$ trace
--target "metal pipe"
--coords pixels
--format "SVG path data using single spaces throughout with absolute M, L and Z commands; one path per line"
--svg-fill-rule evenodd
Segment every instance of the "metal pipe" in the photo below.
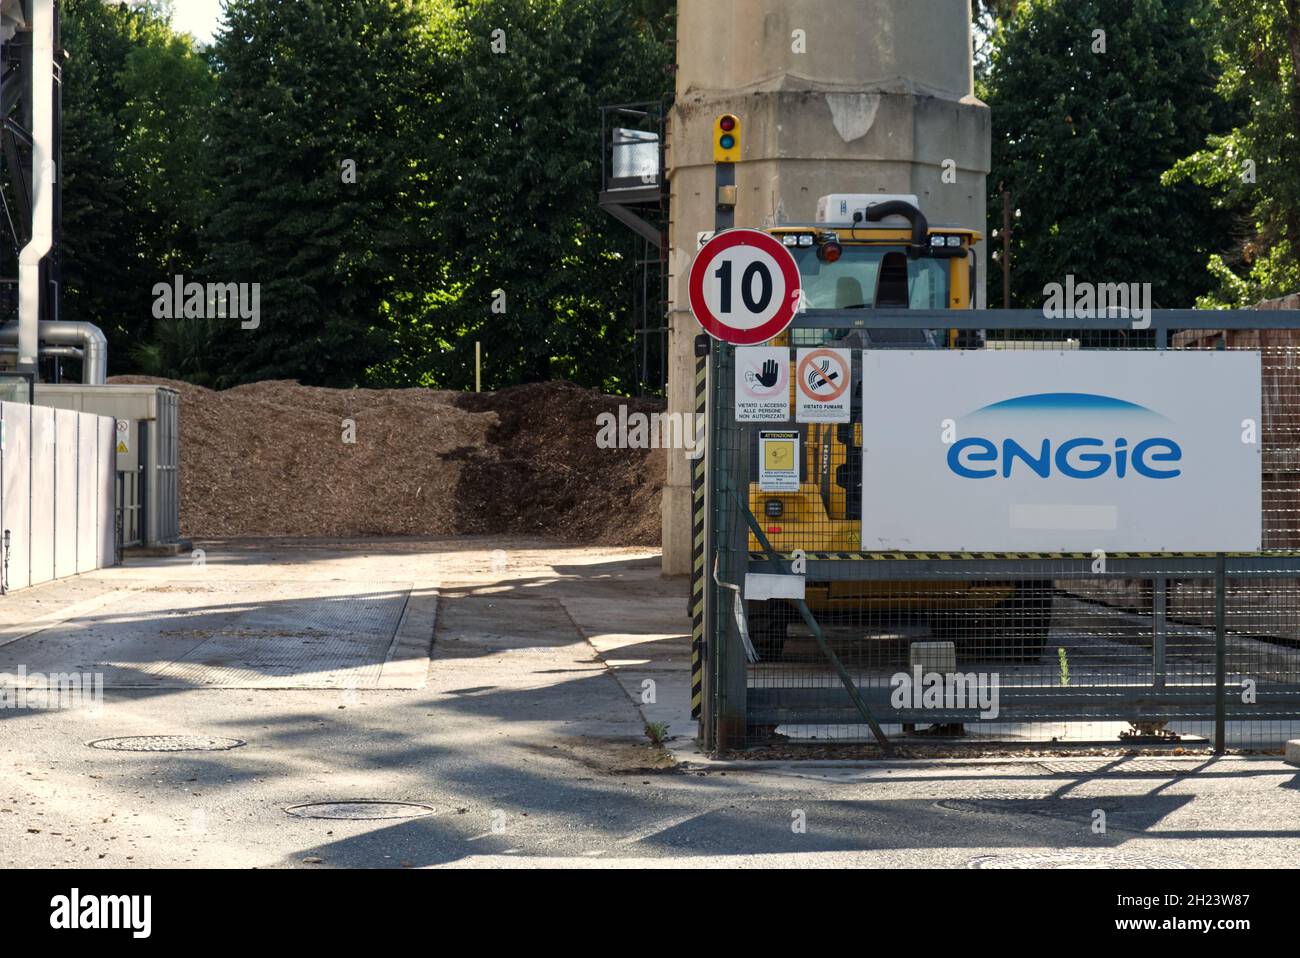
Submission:
M 80 360 L 84 358 L 84 350 L 78 347 L 66 346 L 41 346 L 38 353 L 42 358 L 49 357 L 61 357 L 72 358 Z M 16 355 L 18 351 L 17 345 L 2 345 L 0 349 L 0 354 L 9 355 Z
M 18 369 L 22 372 L 35 373 L 37 366 L 42 293 L 41 263 L 52 249 L 54 237 L 54 185 L 56 174 L 53 155 L 54 143 L 54 44 L 55 22 L 54 0 L 31 0 L 32 62 L 31 87 L 32 115 L 32 222 L 31 239 L 19 255 L 19 318 L 17 331 Z
M 91 323 L 67 321 L 41 321 L 36 328 L 38 347 L 34 352 L 37 356 L 41 351 L 39 343 L 44 342 L 48 347 L 77 347 L 83 351 L 82 372 L 82 384 L 101 385 L 107 381 L 107 339 L 101 330 Z M 21 321 L 0 325 L 0 344 L 17 345 L 21 356 Z

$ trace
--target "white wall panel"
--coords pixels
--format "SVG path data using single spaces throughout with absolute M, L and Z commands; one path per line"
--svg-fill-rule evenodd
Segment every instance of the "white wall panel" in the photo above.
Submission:
M 115 500 L 116 478 L 116 437 L 115 420 L 108 417 L 98 417 L 98 452 L 96 470 L 98 489 L 97 521 L 98 525 L 98 546 L 97 567 L 110 567 L 115 560 L 116 530 Z
M 35 585 L 55 578 L 55 504 L 56 410 L 42 407 L 31 407 L 31 517 L 30 521 L 31 565 L 31 584 Z
M 3 490 L 0 505 L 3 515 L 3 527 L 0 532 L 8 531 L 10 536 L 8 572 L 8 588 L 12 590 L 26 587 L 30 582 L 29 566 L 30 474 L 31 465 L 30 450 L 30 405 L 4 402 L 0 404 L 0 416 L 3 420 L 4 437 L 2 454 Z M 4 542 L 0 538 L 0 550 Z
M 98 567 L 99 485 L 97 481 L 98 457 L 98 416 L 77 412 L 77 527 L 75 569 L 78 573 L 90 571 Z
M 76 552 L 78 539 L 79 509 L 78 483 L 79 473 L 78 412 L 58 408 L 55 412 L 56 426 L 55 486 L 55 578 L 61 578 L 75 574 L 77 570 Z

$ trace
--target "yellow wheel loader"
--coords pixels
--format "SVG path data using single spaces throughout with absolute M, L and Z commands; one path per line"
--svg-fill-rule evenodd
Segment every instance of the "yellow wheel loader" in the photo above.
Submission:
M 840 195 L 821 198 L 816 223 L 770 228 L 794 256 L 800 270 L 806 317 L 821 309 L 970 309 L 974 306 L 975 273 L 973 248 L 982 236 L 974 229 L 929 225 L 914 196 Z M 955 578 L 943 581 L 807 581 L 806 600 L 818 623 L 877 630 L 892 617 L 925 618 L 934 639 L 955 641 L 961 655 L 1036 662 L 1051 627 L 1052 581 L 993 582 Z M 861 545 L 863 407 L 860 374 L 855 365 L 850 424 L 800 424 L 800 484 L 797 492 L 763 492 L 756 481 L 749 486 L 749 506 L 774 549 L 781 553 L 860 553 Z M 981 348 L 979 335 L 957 330 L 826 330 L 793 328 L 770 344 L 791 347 L 832 346 L 850 348 Z M 747 603 L 748 630 L 761 661 L 780 658 L 789 626 L 800 619 L 793 605 L 776 600 Z M 763 551 L 756 535 L 749 534 L 750 552 Z M 795 369 L 791 363 L 791 401 L 794 405 Z M 887 415 L 889 410 L 866 410 L 865 415 Z

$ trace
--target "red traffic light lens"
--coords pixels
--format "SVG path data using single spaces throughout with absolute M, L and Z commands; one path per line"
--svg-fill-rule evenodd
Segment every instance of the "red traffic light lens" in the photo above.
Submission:
M 736 123 L 736 119 L 732 116 L 728 115 L 722 117 L 719 124 L 721 129 L 724 131 L 729 132 L 735 129 Z

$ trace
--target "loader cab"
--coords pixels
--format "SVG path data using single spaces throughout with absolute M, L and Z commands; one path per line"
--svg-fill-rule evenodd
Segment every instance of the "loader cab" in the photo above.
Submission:
M 977 230 L 953 226 L 932 226 L 919 208 L 915 195 L 833 194 L 819 200 L 817 221 L 810 224 L 793 224 L 769 230 L 792 252 L 800 271 L 804 310 L 911 309 L 937 310 L 974 308 L 975 245 L 981 237 Z M 940 331 L 937 345 L 958 345 L 958 337 Z M 918 340 L 913 346 L 931 345 Z

